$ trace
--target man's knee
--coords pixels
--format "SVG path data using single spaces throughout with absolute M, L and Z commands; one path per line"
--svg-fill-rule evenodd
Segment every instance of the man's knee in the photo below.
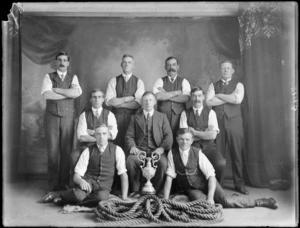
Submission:
M 97 196 L 97 200 L 102 201 L 110 199 L 109 198 L 109 194 L 110 194 L 108 190 L 102 190 L 98 192 L 96 198 Z
M 140 162 L 135 155 L 129 155 L 126 161 L 126 165 L 127 169 L 133 169 L 141 164 L 140 163 Z

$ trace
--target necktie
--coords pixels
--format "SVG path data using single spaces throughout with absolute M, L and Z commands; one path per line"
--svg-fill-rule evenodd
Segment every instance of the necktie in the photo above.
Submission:
M 96 118 L 98 119 L 100 116 L 99 110 L 96 110 Z
M 147 118 L 146 121 L 147 119 L 146 123 L 147 127 L 146 125 L 148 132 L 150 129 L 150 122 L 151 116 L 150 118 L 150 113 L 147 114 Z
M 196 120 L 198 120 L 200 116 L 199 111 L 197 108 L 196 113 Z
M 99 150 L 102 154 L 104 152 L 104 148 L 103 147 L 99 147 Z
M 227 86 L 229 82 L 229 81 L 224 82 L 224 80 L 222 84 L 223 86 Z
M 64 79 L 64 75 L 62 73 L 61 76 L 60 75 L 62 82 Z
M 174 78 L 171 78 L 171 82 L 173 83 L 174 82 Z

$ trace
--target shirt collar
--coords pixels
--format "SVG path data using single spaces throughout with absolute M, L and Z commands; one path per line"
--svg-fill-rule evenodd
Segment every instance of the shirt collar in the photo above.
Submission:
M 172 77 L 168 76 L 168 77 L 170 81 L 171 82 L 172 82 L 171 79 L 173 79 Z M 177 74 L 174 78 L 173 82 L 175 81 L 178 75 Z
M 193 110 L 195 114 L 197 109 L 199 113 L 199 115 L 200 115 L 203 109 L 203 105 L 199 108 L 195 108 L 193 105 Z
M 149 112 L 150 116 L 151 117 L 152 117 L 154 112 L 154 108 L 152 111 L 148 112 L 144 110 L 143 111 L 145 118 L 147 118 L 147 115 Z
M 103 146 L 102 147 L 97 144 L 97 146 L 100 152 L 101 148 L 103 148 L 103 153 L 106 148 L 108 144 L 107 144 Z
M 180 147 L 179 150 L 180 154 L 185 154 L 189 152 L 190 148 L 186 150 L 182 150 Z
M 221 78 L 222 82 L 227 83 L 230 81 L 231 81 L 232 78 L 230 78 L 226 80 L 222 79 Z
M 103 108 L 101 107 L 97 109 L 93 107 L 92 108 L 93 113 L 97 113 L 96 112 L 98 109 L 99 113 L 101 113 Z
M 132 73 L 131 73 L 127 75 L 123 73 L 122 72 L 122 76 L 123 76 L 125 80 L 129 80 L 132 75 Z
M 66 72 L 62 72 L 58 70 L 57 69 L 57 73 L 60 77 L 62 74 L 64 78 L 65 77 L 67 73 L 67 70 Z

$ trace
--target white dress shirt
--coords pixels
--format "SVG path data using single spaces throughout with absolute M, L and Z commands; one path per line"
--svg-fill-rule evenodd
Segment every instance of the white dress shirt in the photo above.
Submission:
M 190 96 L 191 87 L 190 86 L 189 82 L 185 79 L 183 79 L 182 84 L 182 91 L 183 95 L 187 95 Z M 151 91 L 155 94 L 159 92 L 159 88 L 163 88 L 163 82 L 162 78 L 160 78 L 156 80 L 153 87 L 153 91 Z M 172 77 L 168 76 L 169 79 L 172 84 L 171 78 Z M 173 79 L 175 79 L 174 81 L 176 80 L 177 76 Z
M 244 87 L 242 83 L 238 82 L 236 86 L 236 88 L 233 93 L 234 93 L 235 97 L 235 104 L 241 104 L 242 100 L 243 102 L 244 94 Z M 212 82 L 209 86 L 206 97 L 207 97 L 207 100 L 209 100 L 215 96 L 215 92 L 214 85 Z M 226 81 L 222 79 L 223 82 L 229 82 L 231 79 L 232 78 L 226 80 Z
M 108 86 L 106 92 L 106 104 L 110 99 L 115 98 L 117 97 L 116 88 L 116 77 L 114 77 L 109 81 Z M 134 95 L 135 97 L 135 101 L 141 104 L 141 98 L 145 91 L 145 89 L 143 81 L 140 79 L 138 79 L 137 86 L 137 90 Z M 132 73 L 127 75 L 123 74 L 121 75 L 125 78 L 124 79 L 126 82 L 131 78 L 132 74 Z
M 214 110 L 210 110 L 208 118 L 208 128 L 206 129 L 213 130 L 217 131 L 218 134 L 220 130 L 219 131 L 218 123 L 215 111 Z M 186 112 L 184 110 L 181 114 L 180 121 L 180 128 L 188 128 Z M 202 106 L 198 109 L 199 115 L 201 115 L 203 108 L 203 106 Z M 197 109 L 194 106 L 193 109 L 193 110 L 195 114 Z M 192 127 L 194 128 L 194 126 L 189 126 Z
M 150 119 L 152 117 L 154 113 L 154 108 L 152 111 L 148 112 L 146 111 L 144 109 L 143 112 L 146 119 L 147 119 L 147 116 L 149 112 L 150 115 Z
M 89 159 L 89 148 L 86 148 L 82 153 L 75 167 L 75 173 L 76 173 L 82 177 L 83 177 L 87 170 Z M 115 154 L 116 160 L 116 164 L 117 174 L 120 175 L 126 172 L 127 172 L 125 159 L 125 155 L 122 149 L 118 146 L 116 146 L 116 156 Z M 103 152 L 104 151 L 107 145 L 103 148 Z M 101 149 L 98 144 L 97 145 L 99 149 Z
M 199 151 L 199 160 L 198 162 L 200 170 L 202 171 L 207 180 L 212 176 L 215 176 L 215 171 L 212 165 L 205 155 L 202 152 L 200 148 Z M 168 175 L 173 178 L 176 178 L 177 174 L 175 170 L 175 166 L 172 153 L 172 150 L 170 150 L 168 154 L 168 167 L 166 173 Z M 180 156 L 184 165 L 186 166 L 188 160 L 189 154 L 190 149 L 184 151 L 179 148 L 180 154 Z
M 53 87 L 52 82 L 49 75 L 50 74 L 46 74 L 46 76 L 44 78 L 42 87 L 41 92 L 42 96 L 46 91 L 52 90 Z M 72 88 L 78 88 L 80 92 L 80 96 L 82 94 L 82 90 L 79 83 L 78 78 L 75 74 L 71 83 L 72 84 Z M 59 76 L 62 80 L 63 81 L 67 73 L 68 72 L 62 72 L 58 70 L 57 71 L 57 72 Z
M 80 136 L 87 135 L 89 135 L 87 131 L 88 130 L 87 125 L 86 117 L 84 111 L 80 116 L 77 128 L 77 138 L 80 139 Z M 107 122 L 108 120 L 109 131 L 112 137 L 112 139 L 115 139 L 118 132 L 117 126 L 117 122 L 115 117 L 113 113 L 109 111 L 108 118 Z M 93 107 L 92 106 L 93 115 L 96 116 L 96 113 L 97 109 L 96 109 Z M 103 109 L 101 106 L 98 110 L 99 114 L 101 115 Z M 93 130 L 95 129 L 91 129 L 89 130 Z

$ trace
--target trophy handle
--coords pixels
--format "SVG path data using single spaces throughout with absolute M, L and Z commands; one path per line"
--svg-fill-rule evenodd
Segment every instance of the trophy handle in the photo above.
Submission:
M 158 153 L 154 151 L 151 155 L 152 159 L 152 164 L 154 168 L 157 168 L 156 161 L 157 163 L 160 159 L 161 155 Z
M 142 162 L 142 165 L 139 167 L 143 168 L 145 166 L 146 152 L 144 151 L 139 151 L 137 155 L 138 160 Z

